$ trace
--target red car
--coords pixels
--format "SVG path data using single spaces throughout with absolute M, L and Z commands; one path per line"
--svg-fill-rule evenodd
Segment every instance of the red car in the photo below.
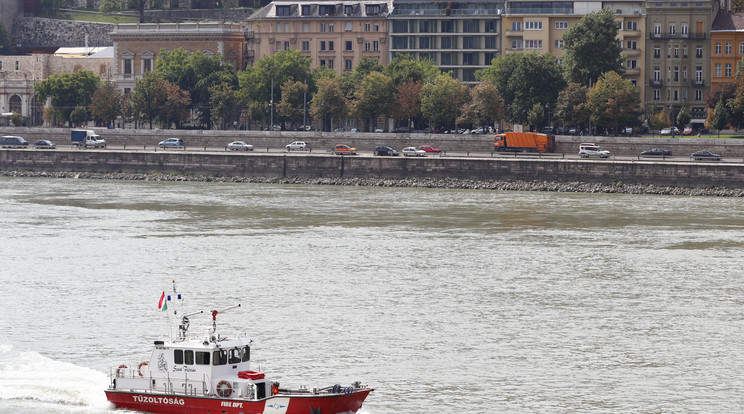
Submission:
M 430 145 L 423 145 L 418 147 L 419 150 L 422 150 L 428 153 L 441 153 L 442 151 L 441 149 L 433 147 Z

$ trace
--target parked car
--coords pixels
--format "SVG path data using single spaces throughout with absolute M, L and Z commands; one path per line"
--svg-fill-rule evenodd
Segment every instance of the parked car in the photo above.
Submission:
M 442 152 L 442 150 L 438 148 L 436 148 L 430 145 L 422 145 L 418 147 L 418 149 L 428 153 L 434 153 L 438 154 Z
M 695 160 L 707 160 L 705 159 L 711 160 L 720 161 L 722 157 L 718 154 L 712 152 L 708 150 L 701 150 L 691 154 L 691 158 Z
M 272 125 L 274 126 L 269 126 L 265 128 L 264 127 L 264 131 L 281 131 L 281 129 L 282 129 L 280 125 Z
M 661 130 L 659 134 L 662 135 L 673 135 L 671 134 L 679 135 L 680 133 L 679 129 L 675 127 L 671 128 L 665 128 Z
M 682 134 L 682 135 L 686 135 L 688 136 L 693 134 L 694 132 L 692 128 L 691 127 L 687 127 L 683 129 Z
M 348 132 L 354 133 L 359 132 L 358 128 L 353 128 Z
M 407 147 L 402 150 L 403 157 L 404 156 L 424 157 L 427 155 L 426 151 L 421 150 L 414 147 Z
M 48 140 L 38 140 L 34 143 L 34 147 L 38 149 L 54 149 L 56 148 L 56 144 Z
M 569 128 L 565 133 L 565 135 L 578 135 L 578 130 L 575 128 Z
M 382 128 L 378 128 L 373 131 L 376 133 L 382 133 L 386 132 L 385 129 Z
M 254 146 L 246 143 L 243 141 L 234 141 L 230 143 L 229 143 L 227 147 L 231 150 L 239 151 L 240 150 L 249 151 L 253 151 L 254 150 Z
M 410 127 L 405 126 L 401 126 L 401 127 L 394 128 L 391 132 L 396 133 L 409 133 L 410 131 Z
M 344 132 L 346 131 L 345 128 L 339 127 L 341 128 L 336 128 L 335 127 L 334 132 Z
M 357 153 L 357 149 L 344 144 L 340 144 L 335 146 L 332 150 L 333 153 L 337 155 L 356 155 Z
M 610 152 L 592 143 L 581 143 L 579 146 L 579 156 L 582 158 L 596 157 L 603 158 L 610 158 Z
M 159 141 L 158 146 L 162 148 L 184 148 L 184 143 L 183 139 L 179 138 L 169 138 L 160 142 Z
M 639 155 L 644 156 L 671 156 L 672 152 L 669 150 L 661 148 L 653 148 L 653 149 L 645 151 L 644 151 Z
M 287 151 L 296 150 L 308 150 L 309 148 L 308 144 L 306 142 L 302 141 L 295 141 L 285 146 L 286 147 Z
M 398 151 L 391 147 L 387 146 L 377 146 L 373 151 L 373 155 L 380 156 L 397 156 L 399 155 Z

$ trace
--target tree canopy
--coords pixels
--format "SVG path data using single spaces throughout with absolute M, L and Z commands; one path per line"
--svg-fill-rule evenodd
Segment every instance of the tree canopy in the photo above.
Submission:
M 606 8 L 600 11 L 587 14 L 579 21 L 571 25 L 563 36 L 565 52 L 563 62 L 566 68 L 567 76 L 570 81 L 586 85 L 593 85 L 603 73 L 612 71 L 624 74 L 623 59 L 621 55 L 622 47 L 618 44 L 617 37 L 619 31 L 612 9 Z
M 624 78 L 616 72 L 607 72 L 600 77 L 596 84 L 587 94 L 587 103 L 591 119 L 597 126 L 614 130 L 619 127 L 632 126 L 639 123 L 640 107 L 640 90 L 629 80 Z
M 99 77 L 89 70 L 82 70 L 74 73 L 60 73 L 49 76 L 46 80 L 38 82 L 34 85 L 34 89 L 40 101 L 44 101 L 48 98 L 51 98 L 51 108 L 57 118 L 66 122 L 70 120 L 70 114 L 75 108 L 79 106 L 87 108 L 91 102 L 92 94 L 98 89 L 100 82 Z
M 393 82 L 396 86 L 403 82 L 410 81 L 414 81 L 431 82 L 440 72 L 437 66 L 432 61 L 427 59 L 421 60 L 415 59 L 412 55 L 406 54 L 399 54 L 384 68 L 384 73 L 391 78 Z
M 469 91 L 467 86 L 462 83 L 448 74 L 439 74 L 432 82 L 424 84 L 421 95 L 421 103 L 423 116 L 438 125 L 446 126 L 451 125 L 455 122 L 459 115 L 463 105 L 467 100 Z

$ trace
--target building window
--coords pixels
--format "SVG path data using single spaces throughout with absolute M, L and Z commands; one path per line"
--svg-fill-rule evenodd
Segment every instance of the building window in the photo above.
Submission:
M 493 50 L 497 49 L 497 38 L 494 36 L 487 36 L 489 37 L 485 37 L 485 49 Z
M 371 49 L 371 42 L 367 41 L 365 41 L 364 44 L 364 50 L 366 51 L 370 51 Z
M 3 63 L 4 62 L 0 61 L 0 71 L 2 71 Z
M 453 38 L 451 37 L 442 37 L 440 41 L 440 48 L 443 49 L 452 49 L 453 47 Z
M 275 44 L 275 52 L 277 52 L 281 51 L 282 42 L 280 41 L 276 41 Z
M 661 80 L 660 73 L 660 67 L 654 67 L 654 71 L 653 74 L 654 78 L 652 79 L 656 82 L 658 82 Z
M 320 32 L 322 33 L 326 32 L 326 23 L 320 23 Z
M 379 32 L 379 23 L 374 23 L 373 26 L 374 32 Z
M 721 69 L 721 65 L 720 63 L 716 63 L 714 66 L 714 76 L 717 77 L 721 77 L 722 73 Z
M 345 5 L 344 8 L 344 14 L 347 15 L 351 15 L 354 13 L 353 9 L 353 5 Z
M 326 41 L 320 41 L 320 51 L 326 51 Z
M 569 26 L 567 21 L 556 21 L 555 24 L 555 29 L 568 29 L 568 25 Z
M 498 21 L 496 20 L 487 20 L 485 23 L 485 32 L 488 33 L 497 33 L 498 31 Z
M 276 27 L 275 31 L 276 33 L 280 33 L 283 32 L 283 23 L 276 23 Z
M 555 40 L 555 48 L 560 49 L 562 49 L 564 45 L 564 41 L 561 39 L 557 40 Z
M 522 48 L 522 41 L 520 40 L 512 40 L 512 49 L 515 50 L 521 50 Z
M 371 27 L 371 25 L 368 21 L 367 23 L 364 23 L 364 30 L 365 32 L 369 32 Z
M 328 23 L 328 32 L 334 32 L 334 24 L 335 23 L 332 22 Z
M 310 5 L 302 5 L 301 11 L 303 16 L 307 16 L 310 15 L 310 11 L 311 11 Z
M 656 58 L 660 58 L 660 47 L 656 46 L 654 48 L 654 53 L 653 57 Z
M 12 95 L 9 100 L 9 108 L 10 112 L 21 113 L 23 113 L 22 108 L 22 99 L 20 96 L 16 95 Z
M 697 46 L 696 49 L 696 58 L 702 58 L 703 56 L 703 47 L 701 46 Z
M 678 90 L 674 90 L 673 93 L 673 99 L 674 101 L 678 101 Z
M 352 60 L 350 59 L 346 59 L 345 62 L 345 70 L 347 71 L 351 71 L 353 67 L 352 64 Z
M 627 21 L 626 24 L 626 30 L 631 31 L 637 31 L 637 22 L 635 21 Z
M 673 55 L 675 58 L 679 58 L 679 47 L 677 47 L 675 46 L 673 50 Z
M 732 53 L 732 44 L 729 42 L 727 42 L 725 46 L 725 54 L 727 55 L 731 55 Z
M 381 9 L 380 5 L 376 4 L 377 5 L 367 5 L 366 8 L 366 14 L 369 16 L 375 15 L 379 15 L 381 13 Z
M 379 41 L 373 41 L 373 51 L 379 51 Z
M 542 40 L 524 40 L 524 48 L 527 49 L 542 49 Z
M 152 63 L 153 62 L 152 59 L 143 59 L 142 64 L 143 62 L 143 73 L 150 72 L 151 72 L 153 68 Z
M 327 66 L 329 69 L 333 69 L 334 67 L 334 61 L 333 59 L 329 59 L 327 62 Z
M 320 66 L 325 67 L 326 65 L 326 60 L 322 59 L 320 61 Z
M 730 63 L 726 63 L 725 65 L 724 72 L 725 70 L 724 75 L 726 77 L 731 77 L 732 75 L 732 64 Z
M 653 92 L 653 100 L 655 101 L 659 101 L 660 99 L 660 90 L 658 89 L 654 89 Z
M 345 32 L 351 32 L 352 30 L 352 23 L 350 22 L 346 22 L 345 25 Z
M 679 68 L 680 67 L 676 66 L 674 68 L 674 75 L 673 80 L 676 82 L 680 81 L 679 80 Z
M 653 34 L 657 37 L 659 37 L 661 34 L 661 24 L 657 23 L 654 25 Z
M 512 21 L 512 31 L 521 31 L 522 26 L 522 22 L 520 21 Z
M 463 53 L 463 65 L 476 65 L 477 63 L 476 54 L 472 53 Z
M 290 14 L 290 6 L 288 5 L 277 5 L 276 8 L 276 15 L 279 16 L 289 16 Z
M 626 64 L 627 68 L 634 69 L 637 67 L 637 60 L 630 59 L 626 61 Z
M 687 74 L 687 66 L 685 66 L 683 67 L 682 76 L 682 80 L 686 82 L 688 77 Z
M 637 48 L 637 41 L 633 40 L 634 41 L 627 41 L 627 49 L 634 50 L 638 49 Z
M 687 37 L 689 29 L 687 23 L 682 23 L 681 26 L 681 34 L 683 37 Z
M 302 51 L 309 51 L 310 49 L 310 42 L 308 41 L 303 41 L 302 44 Z
M 697 82 L 702 82 L 703 80 L 703 68 L 699 66 L 700 67 L 696 67 L 696 78 L 695 78 Z
M 124 59 L 123 62 L 123 73 L 126 75 L 131 75 L 132 73 L 132 63 L 133 59 Z
M 393 26 L 392 31 L 394 33 L 408 33 L 408 21 L 402 21 L 396 20 L 392 22 Z
M 720 42 L 716 42 L 715 47 L 715 53 L 716 55 L 720 55 L 721 53 L 722 46 Z
M 309 33 L 310 31 L 310 24 L 308 22 L 304 22 L 303 24 L 302 22 L 302 31 L 305 33 Z
M 345 41 L 344 50 L 347 51 L 352 51 L 352 41 Z
M 463 49 L 475 49 L 479 48 L 478 45 L 478 38 L 477 38 L 473 36 L 465 36 L 467 37 L 463 37 Z
M 329 41 L 328 44 L 328 49 L 329 51 L 333 51 L 334 49 L 334 41 Z
M 497 57 L 495 53 L 485 53 L 485 59 L 484 63 L 487 65 L 491 65 L 494 58 L 495 59 Z
M 697 101 L 701 101 L 702 99 L 702 90 L 696 90 L 695 93 L 695 100 Z
M 452 65 L 452 53 L 441 53 L 440 65 Z
M 477 33 L 479 30 L 479 21 L 477 20 L 463 20 L 463 32 L 466 33 Z
M 15 61 L 15 70 L 18 71 L 20 70 L 20 63 L 19 61 Z
M 430 44 L 431 38 L 429 37 L 422 37 L 420 38 L 419 39 L 419 48 L 422 49 L 428 49 L 430 48 Z
M 744 42 L 740 42 L 739 45 L 739 53 L 740 55 L 744 55 Z
M 335 5 L 319 5 L 319 14 L 322 16 L 334 15 L 335 13 Z
M 688 56 L 688 47 L 689 46 L 685 45 L 683 47 L 683 58 L 687 58 Z
M 526 21 L 525 23 L 524 21 L 524 26 L 525 30 L 542 30 L 543 26 L 542 21 Z
M 671 35 L 675 35 L 676 33 L 676 24 L 672 23 L 669 26 L 669 34 Z

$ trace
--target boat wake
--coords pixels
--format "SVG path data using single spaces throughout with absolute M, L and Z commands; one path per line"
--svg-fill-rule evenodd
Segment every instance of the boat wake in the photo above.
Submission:
M 103 392 L 108 387 L 108 377 L 103 373 L 70 363 L 57 361 L 32 351 L 19 350 L 10 345 L 0 344 L 0 406 L 6 406 L 14 401 L 13 406 L 23 405 L 28 407 L 30 411 L 32 405 L 38 405 L 41 411 L 52 411 L 50 406 L 65 407 L 76 407 L 97 412 L 112 409 Z M 26 405 L 20 402 L 27 401 Z

